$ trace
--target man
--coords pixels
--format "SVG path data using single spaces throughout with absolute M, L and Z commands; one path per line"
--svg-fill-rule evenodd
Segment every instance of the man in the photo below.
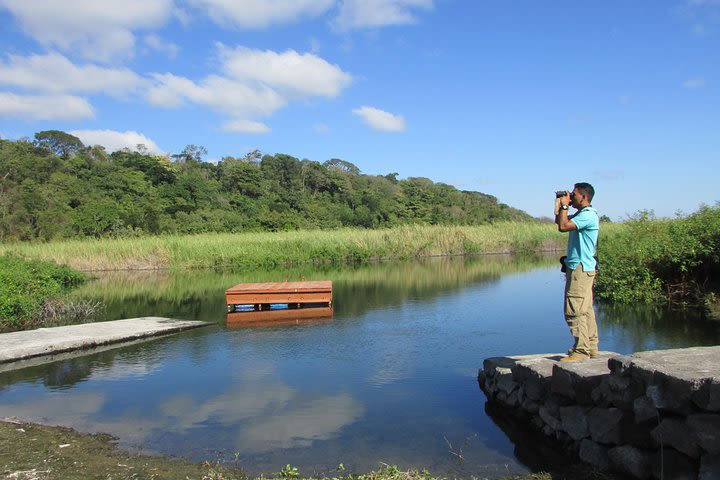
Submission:
M 595 257 L 599 228 L 599 220 L 597 212 L 590 205 L 594 195 L 594 188 L 588 183 L 576 183 L 572 193 L 566 192 L 555 200 L 555 221 L 560 232 L 569 232 L 567 255 L 564 261 L 566 278 L 564 306 L 564 313 L 566 321 L 574 338 L 574 344 L 562 362 L 583 360 L 596 357 L 598 353 L 598 335 L 593 304 L 593 287 L 596 271 L 596 261 Z M 569 205 L 578 210 L 574 215 L 568 215 Z

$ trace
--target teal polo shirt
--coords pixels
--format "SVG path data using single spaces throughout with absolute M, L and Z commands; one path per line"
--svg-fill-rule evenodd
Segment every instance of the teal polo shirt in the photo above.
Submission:
M 582 262 L 584 272 L 594 271 L 596 266 L 596 261 L 594 257 L 596 250 L 599 228 L 599 218 L 597 212 L 589 206 L 568 217 L 577 225 L 577 230 L 573 230 L 569 232 L 567 256 L 565 263 L 568 270 L 573 270 Z

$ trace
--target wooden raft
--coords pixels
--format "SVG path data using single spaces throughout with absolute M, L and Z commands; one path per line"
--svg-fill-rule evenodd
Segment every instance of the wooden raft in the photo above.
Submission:
M 310 306 L 325 307 L 332 307 L 332 281 L 301 281 L 298 282 L 241 283 L 226 290 L 226 301 L 229 313 L 235 312 L 237 306 L 253 306 L 253 310 L 268 310 L 277 305 L 287 305 L 287 308 L 301 308 Z

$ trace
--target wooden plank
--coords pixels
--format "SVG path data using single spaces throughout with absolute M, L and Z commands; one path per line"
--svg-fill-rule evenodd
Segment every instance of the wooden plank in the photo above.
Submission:
M 329 306 L 332 301 L 332 281 L 304 281 L 302 282 L 276 282 L 254 283 L 243 283 L 226 290 L 226 305 L 259 304 L 286 303 L 324 303 Z
M 226 303 L 230 305 L 255 304 L 288 303 L 330 303 L 332 298 L 330 293 L 289 293 L 285 292 L 271 293 L 255 293 L 250 292 L 246 293 L 226 294 Z
M 226 294 L 253 292 L 254 293 L 266 293 L 289 292 L 297 293 L 300 292 L 332 292 L 332 281 L 302 281 L 300 282 L 275 282 L 253 283 L 242 283 L 234 286 L 226 290 Z

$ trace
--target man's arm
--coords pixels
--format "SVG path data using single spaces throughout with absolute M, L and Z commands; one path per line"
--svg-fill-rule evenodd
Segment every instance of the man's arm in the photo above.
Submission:
M 576 224 L 568 218 L 568 208 L 564 208 L 561 206 L 569 206 L 570 202 L 569 192 L 563 197 L 556 198 L 555 205 L 555 222 L 558 226 L 558 230 L 561 232 L 568 232 L 573 230 L 577 230 Z

